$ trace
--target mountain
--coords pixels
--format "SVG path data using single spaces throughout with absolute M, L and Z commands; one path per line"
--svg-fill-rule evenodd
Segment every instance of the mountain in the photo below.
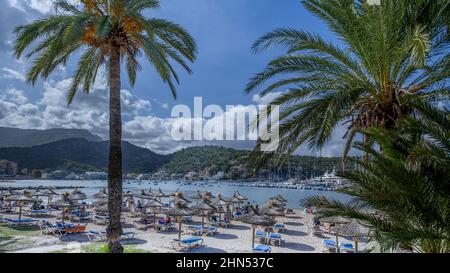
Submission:
M 60 169 L 70 171 L 83 171 L 106 170 L 108 159 L 108 147 L 109 143 L 107 141 L 99 142 L 91 142 L 85 139 L 67 139 L 32 147 L 12 148 L 0 148 L 0 159 L 6 159 L 12 161 L 17 162 L 20 168 L 53 170 Z M 148 173 L 156 170 L 168 162 L 170 156 L 159 155 L 147 149 L 136 146 L 127 142 L 123 142 L 122 147 L 123 151 L 123 168 L 125 172 Z
M 305 178 L 322 174 L 327 171 L 331 171 L 335 168 L 338 169 L 341 165 L 341 158 L 322 158 L 298 156 L 292 156 L 287 164 L 277 167 L 273 164 L 269 164 L 255 175 L 254 171 L 256 163 L 248 158 L 250 151 L 214 146 L 193 147 L 184 149 L 170 155 L 161 155 L 144 148 L 136 146 L 127 142 L 122 142 L 124 173 L 157 173 L 164 177 L 174 177 L 181 178 L 190 173 L 195 176 L 204 177 L 216 176 L 220 173 L 222 179 L 241 179 L 274 176 L 288 179 L 289 173 L 293 176 L 301 176 Z M 48 171 L 61 170 L 68 174 L 72 172 L 81 173 L 88 171 L 106 171 L 108 162 L 108 141 L 94 142 L 78 138 L 76 139 L 66 139 L 31 147 L 20 147 L 0 148 L 0 159 L 6 159 L 18 163 L 20 169 L 26 168 L 30 171 L 36 169 Z
M 86 130 L 76 129 L 50 129 L 46 130 L 24 129 L 10 128 L 4 127 L 0 127 L 0 148 L 11 147 L 31 147 L 44 144 L 66 139 L 73 139 L 77 138 L 82 139 L 93 142 L 99 142 L 103 140 L 100 137 L 93 134 Z
M 338 170 L 342 163 L 342 158 L 323 158 L 304 156 L 291 156 L 289 162 L 283 165 L 275 168 L 275 164 L 269 164 L 256 174 L 252 171 L 256 168 L 255 162 L 248 158 L 250 151 L 246 150 L 239 150 L 216 146 L 204 146 L 202 147 L 195 147 L 187 148 L 173 154 L 169 162 L 162 167 L 163 172 L 170 174 L 184 175 L 191 172 L 195 172 L 204 177 L 213 176 L 220 172 L 224 172 L 224 178 L 238 179 L 247 178 L 254 178 L 260 176 L 267 177 L 270 172 L 271 177 L 275 175 L 284 178 L 289 178 L 289 171 L 292 176 L 301 176 L 305 178 L 318 175 L 323 175 L 326 171 L 330 172 L 334 169 Z

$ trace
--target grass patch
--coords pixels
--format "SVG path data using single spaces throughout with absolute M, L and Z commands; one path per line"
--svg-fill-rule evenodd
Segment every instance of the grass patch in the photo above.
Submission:
M 94 244 L 83 245 L 81 249 L 83 253 L 109 253 L 109 249 L 107 245 L 98 243 L 92 243 Z M 151 253 L 151 252 L 147 250 L 141 249 L 134 245 L 125 245 L 124 248 L 124 253 Z
M 34 236 L 39 234 L 39 228 L 26 226 L 20 227 L 12 227 L 0 226 L 0 238 L 4 238 L 21 237 L 27 237 Z

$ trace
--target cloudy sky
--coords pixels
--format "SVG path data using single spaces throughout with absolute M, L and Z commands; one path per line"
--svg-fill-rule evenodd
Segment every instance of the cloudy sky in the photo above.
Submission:
M 178 88 L 178 100 L 174 101 L 168 89 L 155 74 L 150 65 L 143 60 L 143 69 L 134 88 L 124 81 L 122 95 L 124 118 L 124 138 L 129 141 L 161 153 L 170 153 L 193 143 L 177 142 L 169 134 L 174 121 L 171 117 L 171 108 L 178 104 L 194 105 L 194 96 L 202 96 L 204 105 L 215 104 L 225 109 L 227 105 L 235 105 L 237 109 L 244 109 L 248 105 L 260 103 L 265 101 L 254 94 L 248 95 L 243 92 L 245 84 L 252 75 L 263 69 L 268 60 L 281 53 L 274 51 L 259 55 L 253 55 L 250 50 L 251 44 L 264 33 L 279 27 L 293 27 L 315 32 L 329 39 L 334 39 L 323 24 L 303 9 L 298 0 L 161 0 L 161 8 L 148 15 L 169 19 L 183 25 L 194 36 L 199 46 L 199 59 L 192 67 L 194 75 L 182 75 L 181 84 Z M 79 94 L 72 105 L 67 107 L 66 96 L 74 63 L 70 63 L 66 68 L 62 67 L 46 81 L 40 81 L 34 86 L 27 85 L 24 80 L 31 61 L 26 59 L 15 60 L 11 53 L 11 44 L 14 39 L 13 30 L 15 26 L 26 23 L 52 12 L 52 0 L 0 0 L 1 5 L 0 14 L 0 126 L 20 128 L 46 129 L 51 128 L 82 128 L 107 139 L 108 116 L 107 111 L 108 101 L 104 71 L 101 71 L 98 81 L 89 95 Z M 338 129 L 334 138 L 322 152 L 324 156 L 340 156 L 342 149 L 342 129 Z M 253 144 L 249 141 L 215 142 L 213 144 L 242 148 L 251 148 Z M 316 155 L 319 153 L 302 148 L 298 153 Z

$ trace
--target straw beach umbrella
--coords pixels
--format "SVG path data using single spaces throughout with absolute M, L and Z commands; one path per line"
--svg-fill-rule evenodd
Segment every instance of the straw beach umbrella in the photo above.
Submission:
M 280 212 L 280 211 L 275 209 L 271 207 L 264 207 L 260 209 L 259 212 L 262 215 L 264 215 L 275 218 L 276 217 L 280 216 L 284 216 L 284 213 Z
M 221 194 L 218 194 L 216 198 L 209 204 L 213 206 L 214 206 L 219 214 L 219 219 L 221 219 L 221 215 L 224 213 L 225 213 L 224 207 L 230 204 L 224 199 L 223 198 Z
M 359 252 L 358 251 L 358 244 L 361 238 L 364 234 L 364 233 L 361 228 L 361 227 L 357 221 L 354 220 L 350 222 L 350 223 L 332 228 L 332 230 L 336 237 L 336 245 L 338 245 L 338 240 L 339 236 L 349 237 L 353 238 L 353 240 L 355 244 L 355 253 Z
M 276 222 L 268 216 L 253 214 L 252 212 L 251 214 L 247 214 L 241 217 L 241 221 L 248 224 L 252 225 L 252 249 L 254 249 L 255 245 L 255 238 L 256 228 L 257 226 L 270 227 L 274 226 Z
M 191 207 L 192 210 L 198 211 L 201 213 L 202 219 L 202 228 L 204 227 L 204 223 L 205 213 L 210 211 L 214 211 L 215 209 L 214 207 L 207 203 L 203 200 L 199 202 L 196 205 L 192 206 Z
M 177 217 L 177 221 L 179 222 L 179 234 L 178 239 L 181 240 L 181 230 L 184 216 L 188 216 L 192 215 L 192 210 L 186 206 L 182 203 L 175 203 L 173 208 L 166 209 L 163 213 L 170 216 L 174 216 Z
M 248 200 L 248 198 L 242 195 L 241 195 L 239 191 L 236 191 L 234 196 L 238 199 L 242 201 L 244 201 Z
M 235 204 L 239 204 L 243 203 L 243 200 L 241 200 L 235 196 L 234 196 L 230 198 L 225 198 L 225 199 L 228 203 L 232 205 L 232 209 L 236 208 L 235 207 Z
M 199 192 L 201 191 L 197 191 L 196 194 L 191 197 L 191 199 L 196 201 L 197 205 L 202 199 L 203 201 L 203 197 L 201 193 Z
M 22 209 L 25 204 L 26 203 L 35 201 L 34 200 L 34 199 L 23 194 L 24 195 L 15 195 L 6 197 L 6 201 L 16 201 L 19 207 L 19 222 L 21 219 L 22 213 Z
M 146 201 L 148 202 L 143 205 L 144 210 L 148 209 L 146 208 L 151 208 L 153 213 L 153 222 L 155 230 L 156 230 L 156 222 L 157 208 L 165 207 L 164 206 L 164 205 L 155 199 L 151 199 L 153 200 Z M 145 212 L 145 216 L 146 218 L 146 214 Z
M 76 189 L 71 192 L 70 193 L 69 197 L 71 200 L 80 201 L 78 200 L 83 200 L 87 199 L 87 195 L 85 193 L 78 189 Z
M 93 198 L 98 199 L 106 199 L 108 198 L 108 194 L 106 189 L 101 189 L 99 192 L 93 195 Z
M 205 192 L 203 198 L 204 196 L 204 201 L 207 202 L 211 203 L 210 202 L 216 197 L 210 192 Z
M 55 206 L 61 208 L 62 210 L 62 221 L 64 224 L 65 218 L 66 209 L 70 209 L 75 207 L 79 207 L 79 203 L 71 198 L 71 193 L 63 193 L 60 199 L 53 201 L 55 202 L 50 203 L 51 206 Z
M 276 200 L 280 201 L 284 203 L 287 203 L 287 201 L 280 193 L 279 195 L 269 198 L 269 200 Z
M 175 204 L 176 203 L 182 203 L 182 204 L 186 205 L 193 202 L 191 202 L 191 201 L 184 197 L 183 193 L 179 191 L 177 191 L 174 195 L 174 196 L 171 200 L 171 202 Z

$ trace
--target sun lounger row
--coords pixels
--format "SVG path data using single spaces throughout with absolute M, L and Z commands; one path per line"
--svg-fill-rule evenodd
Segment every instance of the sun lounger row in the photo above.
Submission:
M 1 218 L 0 221 L 0 223 L 7 225 L 14 226 L 30 226 L 37 225 L 39 221 L 40 220 L 32 219 L 15 219 L 5 218 Z
M 86 233 L 90 241 L 102 241 L 102 242 L 107 240 L 107 233 L 104 231 L 99 231 L 91 230 Z M 124 231 L 121 237 L 121 239 L 126 239 L 130 240 L 134 238 L 136 234 L 135 232 L 131 231 Z
M 282 244 L 282 237 L 280 234 L 276 233 L 269 233 L 259 230 L 257 231 L 256 232 L 256 238 L 258 238 L 262 241 L 266 243 L 271 244 L 272 242 L 277 243 L 280 247 Z
M 75 224 L 71 224 L 58 222 L 55 224 L 51 224 L 50 222 L 46 221 L 42 221 L 39 226 L 43 234 L 52 235 L 56 236 L 57 237 L 62 237 L 71 234 L 75 234 L 84 233 L 86 230 L 86 225 Z
M 353 244 L 349 243 L 340 243 L 338 247 L 336 243 L 334 240 L 330 240 L 326 239 L 328 240 L 323 240 L 323 246 L 325 251 L 332 252 L 336 252 L 339 250 L 342 252 L 350 253 L 354 253 L 355 251 Z
M 177 239 L 173 239 L 172 244 L 172 248 L 177 251 L 182 251 L 186 252 L 191 250 L 197 247 L 203 246 L 204 242 L 204 240 L 202 238 L 198 237 L 188 237 L 190 238 L 180 239 L 182 240 Z
M 218 228 L 214 226 L 204 226 L 202 227 L 201 225 L 195 226 L 189 225 L 191 226 L 187 226 L 186 229 L 189 234 L 189 231 L 192 235 L 196 235 L 201 236 L 204 234 L 211 236 L 214 236 L 217 232 L 218 234 Z

